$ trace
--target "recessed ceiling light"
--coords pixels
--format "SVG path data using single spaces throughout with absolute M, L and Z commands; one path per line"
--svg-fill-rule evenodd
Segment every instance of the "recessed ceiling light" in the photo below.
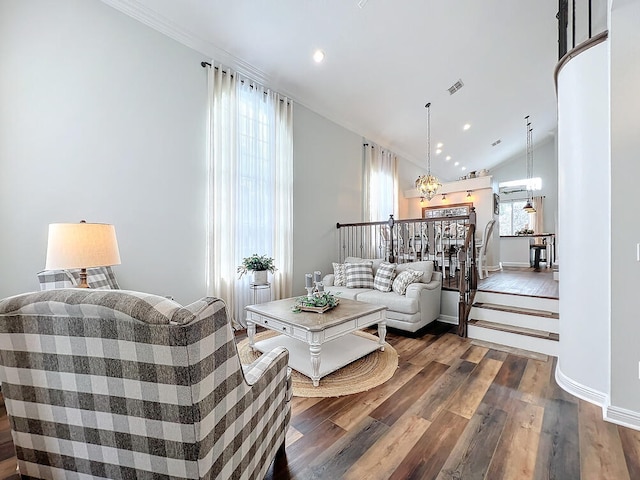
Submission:
M 452 157 L 449 155 L 447 156 L 446 156 L 445 160 L 447 161 L 451 160 Z
M 442 153 L 442 151 L 439 147 L 438 150 L 437 148 L 435 152 L 436 154 L 437 155 L 438 155 Z
M 325 55 L 324 51 L 320 49 L 318 49 L 314 52 L 313 57 L 313 58 L 316 63 L 320 63 L 324 61 Z
M 436 148 L 441 149 L 443 147 L 443 143 L 441 142 L 439 142 L 436 146 Z
M 471 125 L 468 123 L 463 126 L 463 130 L 465 130 L 465 131 L 469 129 L 470 129 Z
M 459 162 L 455 162 L 454 165 L 454 166 L 458 166 L 459 164 Z
M 467 168 L 463 166 L 461 169 L 463 171 L 467 170 L 465 169 Z

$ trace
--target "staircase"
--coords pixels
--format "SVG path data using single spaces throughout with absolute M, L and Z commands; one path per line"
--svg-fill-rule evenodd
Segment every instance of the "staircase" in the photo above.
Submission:
M 537 297 L 525 295 L 493 292 L 478 290 L 470 312 L 468 326 L 468 338 L 494 343 L 554 356 L 558 356 L 559 324 L 559 302 L 558 298 Z

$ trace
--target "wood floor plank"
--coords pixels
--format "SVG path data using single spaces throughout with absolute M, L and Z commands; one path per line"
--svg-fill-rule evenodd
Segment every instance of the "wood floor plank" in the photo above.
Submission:
M 327 449 L 334 443 L 346 434 L 347 432 L 331 422 L 326 420 L 319 424 L 311 431 L 305 434 L 286 448 L 286 455 L 287 461 L 283 463 L 274 464 L 265 479 L 281 480 L 299 477 L 301 471 L 303 471 L 313 459 L 317 457 L 318 453 Z
M 422 394 L 448 370 L 449 366 L 435 362 L 431 362 L 410 380 L 412 381 L 402 387 L 379 406 L 371 412 L 370 416 L 377 419 L 390 426 L 402 416 L 411 405 L 415 404 Z
M 319 451 L 317 456 L 309 462 L 309 466 L 301 472 L 301 476 L 310 480 L 336 478 L 343 478 L 344 474 L 359 458 L 363 456 L 375 442 L 389 430 L 388 426 L 367 416 L 358 426 L 339 439 L 326 449 Z
M 580 479 L 580 458 L 578 420 L 578 407 L 576 402 L 569 402 L 563 399 L 550 399 L 546 404 L 536 461 L 534 479 L 555 480 Z
M 348 406 L 353 400 L 349 396 L 337 397 L 333 402 L 320 401 L 314 404 L 297 415 L 292 418 L 291 424 L 304 435 L 311 431 L 319 425 Z
M 498 480 L 502 479 L 507 480 L 513 479 L 524 480 L 533 479 L 535 470 L 536 460 L 544 413 L 544 407 L 515 400 L 516 408 L 510 413 L 501 438 L 497 446 L 487 475 L 487 479 Z
M 353 399 L 348 408 L 340 411 L 331 417 L 331 420 L 345 430 L 349 431 L 363 419 L 371 414 L 371 412 L 383 403 L 398 390 L 413 379 L 423 368 L 406 362 L 398 366 L 399 368 L 392 378 L 379 387 L 368 392 Z
M 344 480 L 372 480 L 389 478 L 404 458 L 407 453 L 418 441 L 432 423 L 422 418 L 411 415 L 403 415 L 364 455 L 345 472 Z
M 640 479 L 640 431 L 636 431 L 620 426 L 617 427 L 623 448 L 627 467 L 631 479 Z
M 482 401 L 491 405 L 500 405 L 505 411 L 510 412 L 510 399 L 517 398 L 520 394 L 517 390 L 527 364 L 527 358 L 509 354 L 503 363 L 495 378 L 486 393 Z
M 520 399 L 528 403 L 543 406 L 546 401 L 546 389 L 551 379 L 552 372 L 551 370 L 552 362 L 546 361 L 541 361 L 529 359 L 518 388 L 520 392 Z
M 484 347 L 475 345 L 471 345 L 469 348 L 460 358 L 476 364 L 479 363 L 486 354 L 488 352 L 489 348 Z
M 507 419 L 507 413 L 502 410 L 484 407 L 478 409 L 469 422 L 441 470 L 437 478 L 439 480 L 455 480 L 459 479 L 472 480 L 483 480 L 493 457 L 496 446 L 500 438 Z
M 430 362 L 437 358 L 439 359 L 443 357 L 453 345 L 457 345 L 458 343 L 454 334 L 445 334 L 432 343 L 424 350 L 410 358 L 409 361 L 413 364 L 421 366 L 425 366 Z
M 472 417 L 504 362 L 502 362 L 485 357 L 477 366 L 463 386 L 458 390 L 449 403 L 447 408 L 450 412 L 455 413 L 467 419 Z
M 438 475 L 443 465 L 460 437 L 468 422 L 465 418 L 444 410 L 436 419 L 416 443 L 390 477 L 389 480 L 432 479 Z
M 579 404 L 579 421 L 580 455 L 582 479 L 587 480 L 613 479 L 620 480 L 630 480 L 622 445 L 617 426 L 611 423 L 602 422 L 602 408 L 581 400 Z
M 427 420 L 432 421 L 436 418 L 445 407 L 452 397 L 460 388 L 477 366 L 473 363 L 464 360 L 460 360 L 450 367 L 445 374 L 426 391 L 407 411 L 411 414 L 417 415 Z

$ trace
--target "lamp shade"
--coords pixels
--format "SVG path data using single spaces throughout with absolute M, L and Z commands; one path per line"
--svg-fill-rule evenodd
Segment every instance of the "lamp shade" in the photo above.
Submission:
M 47 252 L 45 270 L 82 268 L 117 265 L 121 263 L 114 225 L 90 223 L 76 223 L 70 224 L 49 224 Z

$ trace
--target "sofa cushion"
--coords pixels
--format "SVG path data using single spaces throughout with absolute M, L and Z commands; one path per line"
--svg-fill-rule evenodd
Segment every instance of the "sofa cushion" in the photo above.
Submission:
M 364 292 L 371 292 L 372 290 L 368 288 L 347 288 L 344 286 L 340 287 L 336 286 L 328 286 L 330 287 L 325 287 L 325 291 L 334 295 L 339 298 L 344 298 L 352 300 L 358 300 L 359 295 L 360 295 Z
M 396 265 L 395 263 L 382 262 L 378 268 L 374 278 L 374 288 L 378 290 L 383 292 L 387 292 L 391 291 Z
M 407 269 L 402 271 L 401 271 L 393 282 L 392 287 L 393 291 L 400 295 L 404 295 L 406 291 L 407 286 L 413 283 L 419 282 L 422 277 L 423 277 L 424 273 L 423 271 L 418 271 L 411 269 Z
M 334 286 L 346 286 L 345 264 L 334 263 L 333 262 L 334 276 Z
M 363 302 L 386 306 L 387 308 L 387 317 L 390 312 L 398 312 L 410 315 L 415 314 L 420 312 L 420 308 L 419 297 L 409 298 L 405 296 L 396 294 L 395 292 L 383 292 L 376 290 L 361 291 L 357 296 L 357 300 Z
M 425 272 L 419 281 L 423 283 L 428 283 L 431 281 L 434 269 L 434 261 L 416 261 L 414 262 L 410 262 L 398 264 L 396 268 L 396 274 L 409 269 L 417 271 Z
M 372 262 L 364 262 L 362 263 L 345 263 L 346 285 L 349 288 L 374 288 L 374 279 L 372 266 Z

